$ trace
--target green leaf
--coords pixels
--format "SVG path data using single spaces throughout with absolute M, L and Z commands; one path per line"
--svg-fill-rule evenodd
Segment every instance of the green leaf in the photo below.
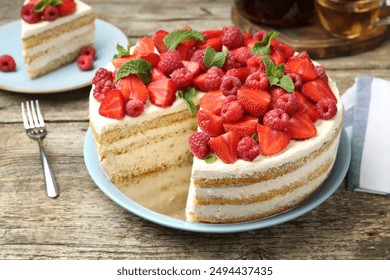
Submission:
M 178 92 L 178 96 L 185 101 L 188 110 L 191 115 L 192 115 L 196 114 L 197 110 L 196 106 L 194 102 L 195 96 L 196 98 L 196 92 L 194 87 L 181 91 Z
M 276 66 L 271 70 L 272 76 L 280 79 L 281 78 L 284 76 L 284 64 L 280 64 Z
M 217 52 L 211 47 L 207 47 L 205 51 L 204 60 L 204 64 L 209 68 L 213 67 L 211 66 L 216 66 L 221 68 L 225 63 L 227 55 L 227 53 L 225 52 Z
M 262 41 L 256 42 L 253 46 L 251 50 L 253 54 L 270 55 L 271 53 L 270 44 L 273 38 L 275 38 L 281 33 L 272 31 L 268 33 L 265 36 Z
M 203 35 L 199 32 L 195 30 L 181 29 L 172 32 L 165 36 L 163 40 L 164 43 L 168 49 L 173 50 L 182 42 L 189 40 L 197 40 L 204 41 L 205 39 Z
M 149 84 L 151 81 L 151 79 L 148 73 L 139 73 L 137 74 L 141 80 L 144 84 Z
M 278 85 L 280 80 L 279 78 L 271 76 L 268 76 L 269 84 L 272 85 Z
M 286 75 L 280 79 L 280 80 L 278 85 L 282 88 L 286 90 L 286 91 L 291 93 L 294 92 L 294 83 L 290 77 Z
M 255 133 L 250 137 L 257 142 L 259 140 L 258 135 L 259 134 Z
M 42 0 L 36 4 L 34 8 L 35 12 L 37 12 L 38 13 L 43 11 L 43 9 L 51 5 L 55 6 L 63 3 L 62 2 L 61 0 Z
M 150 63 L 148 61 L 141 59 L 135 59 L 133 60 L 127 61 L 127 62 L 120 66 L 116 73 L 115 81 L 116 83 L 122 78 L 127 76 L 131 74 L 136 74 L 149 73 L 152 71 L 152 67 Z
M 120 58 L 125 56 L 129 56 L 130 54 L 130 46 L 128 45 L 126 50 L 123 46 L 122 46 L 118 44 L 117 44 L 116 48 L 118 52 L 118 53 L 114 55 L 113 59 Z
M 213 154 L 210 155 L 209 155 L 205 158 L 205 162 L 208 164 L 210 164 L 216 161 L 217 160 L 217 156 Z
M 264 64 L 266 68 L 266 74 L 268 77 L 272 76 L 272 70 L 275 66 L 275 64 L 270 58 L 263 56 L 261 57 L 260 57 Z

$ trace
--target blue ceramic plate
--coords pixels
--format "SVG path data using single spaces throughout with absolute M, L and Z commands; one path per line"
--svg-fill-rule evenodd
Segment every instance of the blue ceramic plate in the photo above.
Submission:
M 67 65 L 57 70 L 46 75 L 33 80 L 28 77 L 23 61 L 22 54 L 21 31 L 21 22 L 20 20 L 9 23 L 0 27 L 0 38 L 7 38 L 6 43 L 0 42 L 0 55 L 7 54 L 13 56 L 17 65 L 17 72 L 0 73 L 0 89 L 16 92 L 27 93 L 42 94 L 59 92 L 71 90 L 83 87 L 90 85 L 95 72 L 98 68 L 106 65 L 112 58 L 116 51 L 116 44 L 120 44 L 124 46 L 128 46 L 128 40 L 126 35 L 121 32 L 118 28 L 104 21 L 96 19 L 95 46 L 97 58 L 94 62 L 94 69 L 87 71 L 83 71 L 79 70 L 76 62 Z
M 333 170 L 321 189 L 303 203 L 293 209 L 277 215 L 267 218 L 250 222 L 229 224 L 211 224 L 191 223 L 159 214 L 141 206 L 124 195 L 106 178 L 101 169 L 99 164 L 95 146 L 90 129 L 87 132 L 84 143 L 84 158 L 86 166 L 90 175 L 99 188 L 111 199 L 117 204 L 136 215 L 157 224 L 172 228 L 186 231 L 210 233 L 225 233 L 240 232 L 259 229 L 274 226 L 292 220 L 305 214 L 319 206 L 335 192 L 342 182 L 348 170 L 351 154 L 350 145 L 346 133 L 343 128 L 337 156 Z

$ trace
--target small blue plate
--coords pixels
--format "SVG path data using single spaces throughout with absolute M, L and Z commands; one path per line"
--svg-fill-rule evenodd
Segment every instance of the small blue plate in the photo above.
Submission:
M 334 166 L 330 175 L 324 183 L 321 189 L 319 190 L 307 200 L 296 207 L 290 210 L 274 216 L 267 218 L 250 222 L 227 224 L 212 224 L 192 223 L 169 217 L 152 211 L 139 205 L 121 193 L 104 175 L 100 167 L 94 141 L 90 129 L 88 129 L 84 143 L 84 158 L 87 169 L 90 175 L 99 188 L 112 200 L 120 206 L 138 216 L 157 224 L 168 227 L 185 231 L 209 233 L 225 233 L 240 232 L 259 229 L 274 226 L 292 220 L 305 214 L 319 206 L 335 192 L 342 182 L 347 172 L 349 166 L 351 154 L 350 144 L 344 129 L 342 131 L 339 148 Z
M 96 19 L 95 24 L 95 40 L 96 58 L 93 69 L 89 71 L 83 71 L 79 70 L 76 61 L 41 77 L 34 79 L 30 79 L 27 74 L 23 61 L 22 54 L 21 29 L 21 22 L 20 20 L 9 23 L 0 27 L 0 38 L 6 38 L 0 45 L 0 56 L 6 54 L 11 55 L 15 60 L 17 67 L 16 71 L 5 73 L 0 71 L 0 89 L 15 92 L 37 94 L 45 94 L 72 90 L 90 85 L 95 72 L 98 68 L 103 67 L 111 60 L 116 51 L 116 45 L 119 44 L 124 46 L 128 46 L 128 40 L 126 35 L 116 27 L 102 20 Z

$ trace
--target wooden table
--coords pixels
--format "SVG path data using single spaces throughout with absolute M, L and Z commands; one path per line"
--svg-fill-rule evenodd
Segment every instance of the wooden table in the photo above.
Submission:
M 90 87 L 67 92 L 44 95 L 29 95 L 0 91 L 0 259 L 390 259 L 390 197 L 346 191 L 345 181 L 327 201 L 313 211 L 295 220 L 270 228 L 235 234 L 202 234 L 183 232 L 159 226 L 129 213 L 106 197 L 94 183 L 85 168 L 83 156 L 83 142 L 88 126 L 88 96 Z M 133 43 L 141 36 L 150 35 L 158 28 L 169 30 L 187 25 L 199 30 L 218 28 L 231 24 L 230 13 L 231 1 L 155 0 L 151 1 L 85 0 L 95 8 L 98 17 L 119 27 Z M 390 39 L 374 50 L 358 55 L 324 60 L 320 61 L 337 83 L 341 92 L 350 87 L 357 75 L 372 75 L 390 80 Z M 54 200 L 46 197 L 37 143 L 26 136 L 20 117 L 20 102 L 36 98 L 39 100 L 47 122 L 48 134 L 44 141 L 45 148 L 60 189 L 60 196 Z M 19 19 L 19 11 L 23 1 L 2 1 L 0 7 L 0 25 Z M 1 44 L 6 43 L 6 38 L 1 38 Z

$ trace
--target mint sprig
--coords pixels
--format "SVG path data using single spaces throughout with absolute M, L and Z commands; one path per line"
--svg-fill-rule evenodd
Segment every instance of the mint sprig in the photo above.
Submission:
M 192 87 L 178 92 L 178 96 L 185 101 L 188 110 L 191 115 L 192 115 L 196 114 L 197 110 L 194 100 L 196 96 L 195 88 Z
M 145 76 L 142 74 L 146 74 L 152 72 L 152 68 L 151 64 L 147 61 L 142 59 L 133 59 L 135 60 L 130 60 L 121 65 L 119 69 L 118 69 L 116 73 L 115 80 L 116 84 L 121 78 L 131 75 L 129 74 L 139 74 L 140 77 Z
M 205 159 L 205 162 L 208 164 L 210 164 L 214 162 L 218 159 L 216 155 L 212 154 L 208 155 Z
M 129 56 L 130 54 L 130 45 L 127 46 L 127 49 L 124 47 L 118 44 L 117 44 L 116 48 L 118 52 L 118 53 L 114 55 L 113 59 L 120 58 L 125 56 Z
M 204 64 L 209 68 L 213 66 L 216 66 L 221 68 L 225 63 L 227 55 L 227 52 L 217 52 L 210 46 L 206 48 L 204 58 Z
M 204 41 L 205 37 L 199 32 L 195 30 L 181 29 L 173 31 L 166 36 L 164 37 L 163 41 L 166 47 L 170 50 L 175 50 L 178 45 L 183 42 L 189 40 L 195 40 Z
M 284 75 L 284 64 L 275 65 L 275 64 L 270 58 L 263 56 L 261 58 L 266 68 L 266 74 L 268 78 L 270 85 L 275 85 L 280 87 L 291 93 L 294 91 L 294 84 L 291 78 L 286 75 Z
M 62 4 L 62 0 L 41 0 L 41 1 L 37 3 L 34 7 L 35 12 L 39 13 L 43 11 L 43 9 L 47 7 L 52 5 L 54 6 Z
M 265 36 L 262 41 L 256 42 L 253 46 L 251 50 L 253 54 L 268 55 L 272 54 L 271 53 L 270 45 L 273 38 L 274 39 L 281 33 L 272 31 L 268 33 Z

